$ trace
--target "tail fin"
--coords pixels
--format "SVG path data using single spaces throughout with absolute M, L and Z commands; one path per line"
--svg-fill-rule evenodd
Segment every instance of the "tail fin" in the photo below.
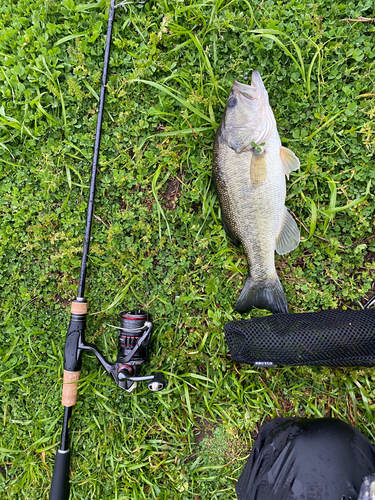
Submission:
M 284 291 L 278 277 L 274 281 L 270 281 L 262 283 L 258 283 L 252 280 L 251 277 L 247 277 L 245 284 L 237 301 L 235 306 L 235 310 L 241 313 L 249 312 L 253 307 L 268 310 L 274 313 L 288 313 L 288 306 Z

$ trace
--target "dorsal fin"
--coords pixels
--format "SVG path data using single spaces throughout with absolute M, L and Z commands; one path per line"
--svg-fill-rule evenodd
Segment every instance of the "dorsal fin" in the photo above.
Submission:
M 300 165 L 300 161 L 299 160 L 293 152 L 287 148 L 286 148 L 282 146 L 280 148 L 280 156 L 285 174 L 289 180 L 289 176 L 290 172 L 294 171 L 299 169 Z

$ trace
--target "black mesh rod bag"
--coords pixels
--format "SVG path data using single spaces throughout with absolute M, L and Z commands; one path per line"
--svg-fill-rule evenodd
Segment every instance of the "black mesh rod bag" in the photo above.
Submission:
M 357 311 L 330 310 L 312 313 L 278 314 L 247 320 L 229 322 L 223 327 L 233 361 L 258 366 L 289 365 L 314 365 L 334 367 L 356 367 L 375 366 L 375 309 L 366 309 Z

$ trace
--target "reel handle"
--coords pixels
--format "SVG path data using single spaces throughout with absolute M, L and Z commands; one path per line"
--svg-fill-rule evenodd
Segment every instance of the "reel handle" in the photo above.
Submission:
M 165 377 L 164 379 L 164 374 L 160 372 L 156 372 L 152 380 L 148 383 L 148 389 L 153 392 L 157 392 L 165 388 L 166 384 Z

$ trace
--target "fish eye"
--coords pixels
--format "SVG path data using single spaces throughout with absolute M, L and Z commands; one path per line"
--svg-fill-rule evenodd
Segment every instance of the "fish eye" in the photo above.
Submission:
M 230 98 L 227 103 L 228 107 L 232 108 L 236 106 L 237 102 L 237 99 L 235 98 Z

